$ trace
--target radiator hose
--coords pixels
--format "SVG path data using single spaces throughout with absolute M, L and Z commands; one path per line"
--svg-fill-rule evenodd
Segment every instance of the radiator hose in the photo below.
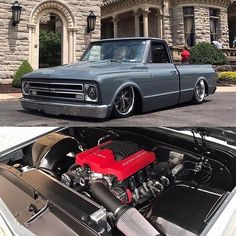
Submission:
M 106 209 L 114 214 L 115 222 L 117 227 L 121 232 L 127 236 L 159 236 L 160 234 L 134 207 L 130 207 L 124 204 L 116 197 L 109 191 L 107 183 L 103 179 L 99 179 L 94 181 L 91 187 L 92 193 L 94 197 L 99 202 L 103 205 Z

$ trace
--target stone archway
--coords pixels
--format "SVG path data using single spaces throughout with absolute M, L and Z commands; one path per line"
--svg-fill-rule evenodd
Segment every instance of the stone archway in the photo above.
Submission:
M 62 29 L 62 64 L 66 64 L 75 62 L 75 48 L 76 34 L 77 30 L 75 26 L 75 17 L 72 11 L 63 3 L 57 0 L 45 0 L 38 4 L 32 11 L 30 17 L 30 21 L 28 25 L 29 31 L 29 61 L 33 68 L 34 69 L 38 69 L 39 63 L 39 22 L 42 16 L 47 13 L 54 13 L 60 17 L 63 24 Z

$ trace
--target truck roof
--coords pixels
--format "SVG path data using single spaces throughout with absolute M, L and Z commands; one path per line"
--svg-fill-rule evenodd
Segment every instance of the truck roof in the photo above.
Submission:
M 103 39 L 92 42 L 92 43 L 99 42 L 114 41 L 130 40 L 153 40 L 164 41 L 164 40 L 160 38 L 150 37 L 125 37 L 123 38 L 115 38 Z

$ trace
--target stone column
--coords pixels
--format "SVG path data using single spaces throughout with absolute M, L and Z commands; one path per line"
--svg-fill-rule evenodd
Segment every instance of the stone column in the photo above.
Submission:
M 69 63 L 71 63 L 75 62 L 75 47 L 76 35 L 77 29 L 75 27 L 71 27 L 69 28 L 68 29 L 68 35 L 69 39 L 68 48 L 68 59 Z
M 113 37 L 116 38 L 118 37 L 118 26 L 117 25 L 118 19 L 116 15 L 113 19 L 113 30 L 114 34 L 113 32 Z
M 38 69 L 39 65 L 39 24 L 35 25 L 36 24 L 28 24 L 29 34 L 29 62 L 34 70 Z
M 169 45 L 172 45 L 172 16 L 171 11 L 172 13 L 172 7 L 170 2 L 168 1 L 170 0 L 163 0 L 163 10 L 162 8 L 163 16 L 163 37 Z M 179 28 L 177 26 L 177 28 L 175 30 Z
M 157 21 L 158 29 L 158 37 L 161 38 L 163 37 L 163 26 L 162 28 L 163 24 L 163 15 L 159 13 L 158 18 L 157 16 L 158 22 Z
M 36 25 L 34 24 L 28 24 L 29 34 L 29 55 L 28 60 L 31 65 L 33 69 L 37 69 L 35 67 L 35 64 L 33 60 L 34 47 L 35 35 L 35 31 Z
M 144 9 L 146 10 L 143 10 L 143 27 L 144 37 L 148 37 L 149 36 L 148 21 L 148 14 L 149 10 L 148 9 Z
M 67 64 L 69 63 L 69 59 L 68 54 L 69 47 L 68 44 L 69 46 L 68 34 L 69 32 L 66 26 L 65 25 L 64 23 L 62 26 L 62 43 L 61 48 L 62 46 L 62 51 L 61 60 L 62 64 Z
M 220 38 L 222 45 L 223 43 L 223 47 L 227 47 L 228 49 L 229 45 L 229 37 L 228 20 L 227 9 L 222 9 L 220 10 L 219 27 L 219 40 Z
M 73 32 L 73 40 L 74 38 L 73 46 L 74 50 L 73 51 L 73 62 L 76 62 L 76 54 L 75 56 L 76 50 L 76 36 L 78 31 L 76 28 Z
M 137 11 L 134 15 L 135 17 L 135 36 L 138 37 L 140 36 L 139 19 L 140 15 L 139 13 L 138 15 Z
M 73 61 L 73 31 L 69 30 L 68 35 L 69 33 L 69 42 L 68 49 L 69 63 L 72 63 Z
M 209 11 L 209 7 L 199 6 L 194 6 L 194 10 L 195 28 L 195 34 L 196 44 L 203 42 L 207 42 L 209 43 L 211 42 L 210 35 L 210 24 Z
M 172 34 L 172 38 L 173 46 L 181 47 L 184 46 L 185 42 L 184 29 L 184 24 L 183 7 L 181 6 L 175 6 L 172 11 L 172 16 L 173 22 L 172 26 L 173 26 Z

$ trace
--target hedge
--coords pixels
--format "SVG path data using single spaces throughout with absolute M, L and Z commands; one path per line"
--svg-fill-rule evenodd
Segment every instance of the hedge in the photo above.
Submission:
M 219 72 L 218 75 L 218 80 L 230 81 L 235 82 L 236 82 L 236 72 Z
M 15 87 L 19 87 L 17 88 L 21 87 L 21 79 L 23 76 L 24 75 L 28 73 L 33 71 L 32 67 L 31 66 L 28 61 L 24 60 L 26 61 L 23 61 L 19 68 L 17 70 L 14 76 L 13 77 L 12 86 Z
M 197 64 L 209 64 L 220 65 L 227 64 L 228 61 L 222 51 L 218 49 L 214 46 L 209 43 L 207 43 L 203 42 L 196 45 L 190 50 L 191 57 L 190 59 L 190 63 Z

